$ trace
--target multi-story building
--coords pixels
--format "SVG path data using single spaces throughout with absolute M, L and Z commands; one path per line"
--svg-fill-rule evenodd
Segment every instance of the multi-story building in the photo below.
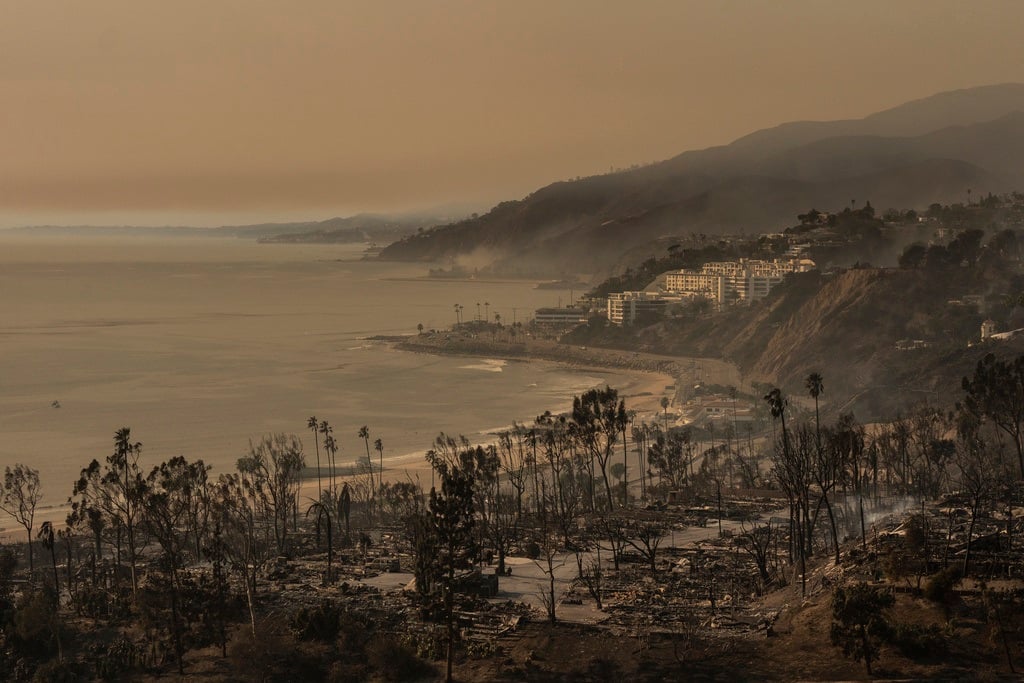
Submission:
M 681 270 L 666 274 L 665 288 L 669 292 L 702 295 L 714 301 L 721 307 L 729 304 L 741 302 L 749 303 L 767 296 L 771 289 L 782 282 L 785 275 L 792 272 L 804 272 L 815 268 L 814 262 L 807 259 L 774 260 L 770 261 L 741 259 L 737 261 L 709 262 L 699 270 Z
M 632 324 L 639 314 L 646 312 L 662 313 L 670 301 L 656 292 L 634 291 L 609 293 L 607 307 L 607 314 L 610 322 L 617 325 Z
M 577 324 L 586 322 L 587 318 L 587 312 L 581 308 L 569 307 L 560 308 L 552 307 L 540 308 L 536 310 L 534 316 L 534 322 L 540 324 L 562 325 Z

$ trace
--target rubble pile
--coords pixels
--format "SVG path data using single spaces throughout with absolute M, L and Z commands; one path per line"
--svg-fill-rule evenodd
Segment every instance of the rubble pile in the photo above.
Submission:
M 777 617 L 778 611 L 755 607 L 756 588 L 753 579 L 757 572 L 749 560 L 724 541 L 708 541 L 683 549 L 667 549 L 663 563 L 666 569 L 655 574 L 628 566 L 617 572 L 610 572 L 602 589 L 607 626 L 633 632 L 639 631 L 673 633 L 696 626 L 712 630 L 723 635 L 764 634 Z

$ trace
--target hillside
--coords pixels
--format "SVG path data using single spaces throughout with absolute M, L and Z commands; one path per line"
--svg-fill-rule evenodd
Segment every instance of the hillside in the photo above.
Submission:
M 552 184 L 520 200 L 501 203 L 484 216 L 442 226 L 402 239 L 381 252 L 384 259 L 420 261 L 452 260 L 506 274 L 529 276 L 610 271 L 621 252 L 666 235 L 750 233 L 778 231 L 791 217 L 810 206 L 845 206 L 853 199 L 870 200 L 877 207 L 924 207 L 932 203 L 962 200 L 968 187 L 980 192 L 1000 192 L 1016 187 L 1024 178 L 1024 84 L 1008 84 L 944 93 L 856 120 L 825 122 L 796 122 L 750 134 L 726 146 L 688 152 L 659 163 L 627 171 Z
M 948 388 L 956 386 L 987 351 L 1010 356 L 1024 352 L 1024 338 L 967 346 L 978 339 L 981 320 L 992 316 L 1003 330 L 1022 326 L 1020 308 L 1007 305 L 1006 294 L 1021 286 L 1012 264 L 1004 268 L 990 262 L 974 267 L 869 268 L 851 269 L 830 275 L 815 272 L 792 275 L 765 300 L 716 314 L 673 317 L 640 329 L 583 325 L 565 338 L 568 343 L 629 348 L 660 354 L 719 358 L 736 363 L 747 380 L 781 386 L 788 394 L 804 394 L 803 378 L 816 369 L 826 377 L 827 398 L 835 410 L 855 410 L 863 420 L 889 416 L 923 399 L 946 404 Z M 922 340 L 919 348 L 899 349 L 900 340 Z M 980 303 L 960 303 L 967 294 L 980 297 Z

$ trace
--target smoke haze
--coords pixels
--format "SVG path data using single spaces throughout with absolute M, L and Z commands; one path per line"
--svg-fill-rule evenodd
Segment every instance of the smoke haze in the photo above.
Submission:
M 829 3 L 687 2 L 651 0 L 635 3 L 441 0 L 437 2 L 228 2 L 107 0 L 91 3 L 57 1 L 45 3 L 7 2 L 0 28 L 0 85 L 5 95 L 0 120 L 0 224 L 94 222 L 219 224 L 267 218 L 292 220 L 365 210 L 397 210 L 454 202 L 490 203 L 523 195 L 550 181 L 661 159 L 687 149 L 722 144 L 755 129 L 799 118 L 830 119 L 856 117 L 938 91 L 989 83 L 1024 80 L 1018 27 L 1024 23 L 1024 4 L 992 1 L 979 8 L 947 1 Z

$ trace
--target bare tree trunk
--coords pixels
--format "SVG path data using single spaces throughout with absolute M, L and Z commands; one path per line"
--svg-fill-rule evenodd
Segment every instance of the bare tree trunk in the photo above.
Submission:
M 859 512 L 860 524 L 862 536 L 862 548 L 865 552 L 867 551 L 866 540 L 866 532 L 864 511 L 863 502 L 863 497 L 858 495 Z
M 969 572 L 969 564 L 971 557 L 973 534 L 976 522 L 978 507 L 978 503 L 975 503 L 971 509 L 971 518 L 968 530 L 967 538 L 967 542 L 962 572 L 963 577 L 966 578 Z
M 838 566 L 840 562 L 840 552 L 837 528 L 834 513 L 828 499 L 827 493 L 823 493 L 823 499 L 826 509 L 829 518 L 834 549 L 834 554 L 835 564 Z
M 257 641 L 257 636 L 256 619 L 254 606 L 255 594 L 254 596 L 255 590 L 254 584 L 255 580 L 255 570 L 254 568 L 253 583 L 250 583 L 250 579 L 247 571 L 246 573 L 245 579 L 247 603 L 250 617 L 250 622 L 254 643 Z
M 453 683 L 454 640 L 455 628 L 453 611 L 454 611 L 452 588 L 453 577 L 449 576 L 449 584 L 445 592 L 445 606 L 447 626 L 446 672 L 446 683 Z

